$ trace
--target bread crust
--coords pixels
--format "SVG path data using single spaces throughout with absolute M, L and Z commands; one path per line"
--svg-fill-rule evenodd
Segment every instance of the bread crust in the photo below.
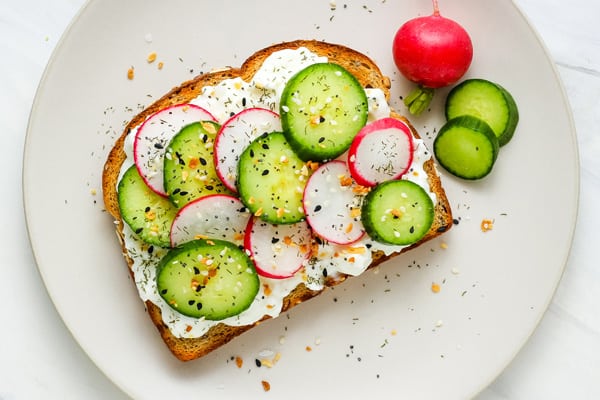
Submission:
M 204 86 L 211 86 L 226 79 L 240 77 L 246 81 L 250 81 L 254 74 L 270 54 L 279 50 L 303 47 L 340 65 L 352 73 L 364 87 L 381 89 L 389 101 L 390 81 L 370 58 L 360 52 L 341 45 L 311 40 L 298 40 L 275 44 L 258 51 L 248 58 L 240 68 L 230 68 L 200 75 L 174 88 L 133 118 L 116 141 L 107 158 L 102 175 L 103 200 L 107 211 L 114 218 L 117 233 L 121 241 L 123 254 L 129 267 L 129 271 L 133 275 L 131 268 L 133 261 L 128 257 L 124 242 L 123 223 L 119 208 L 117 194 L 117 186 L 121 167 L 126 159 L 124 148 L 125 139 L 128 133 L 156 111 L 172 105 L 187 103 L 199 95 Z M 145 304 L 149 315 L 165 343 L 174 356 L 183 361 L 187 361 L 199 358 L 218 348 L 269 317 L 247 326 L 230 326 L 220 323 L 210 328 L 203 336 L 196 338 L 179 338 L 173 335 L 162 319 L 160 308 L 148 300 Z M 424 165 L 431 191 L 437 196 L 433 226 L 423 239 L 397 253 L 387 256 L 382 252 L 374 252 L 370 268 L 436 237 L 452 227 L 452 216 L 451 209 L 432 157 Z M 284 300 L 282 310 L 284 312 L 301 303 L 320 294 L 325 289 L 316 291 L 308 289 L 304 284 L 299 284 Z M 406 118 L 392 111 L 392 117 L 402 120 L 408 124 L 415 137 L 419 138 L 418 133 Z M 337 280 L 329 279 L 325 287 L 336 285 L 343 281 L 344 277 Z

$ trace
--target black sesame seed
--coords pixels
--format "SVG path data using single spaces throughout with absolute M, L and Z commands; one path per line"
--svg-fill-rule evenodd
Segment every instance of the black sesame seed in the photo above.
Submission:
M 258 359 L 255 359 L 255 363 L 257 367 L 261 367 L 262 366 L 262 362 Z

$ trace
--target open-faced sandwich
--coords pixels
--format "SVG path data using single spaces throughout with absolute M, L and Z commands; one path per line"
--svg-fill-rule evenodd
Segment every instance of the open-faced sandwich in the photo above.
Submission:
M 103 173 L 103 193 L 106 209 L 114 217 L 125 260 L 150 316 L 171 352 L 182 361 L 201 357 L 268 318 L 272 318 L 335 285 L 447 231 L 452 225 L 452 213 L 431 155 L 411 124 L 388 106 L 390 81 L 369 57 L 344 46 L 315 41 L 296 41 L 273 45 L 251 55 L 239 68 L 230 68 L 203 74 L 175 88 L 132 119 L 110 152 Z

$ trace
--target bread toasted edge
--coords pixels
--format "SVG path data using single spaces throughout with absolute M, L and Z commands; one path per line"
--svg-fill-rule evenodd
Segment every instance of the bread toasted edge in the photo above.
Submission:
M 116 230 L 121 242 L 123 254 L 127 262 L 131 274 L 133 261 L 128 257 L 124 242 L 123 225 L 118 203 L 117 186 L 121 167 L 126 158 L 124 150 L 124 144 L 127 134 L 154 112 L 172 105 L 187 103 L 199 95 L 203 87 L 215 85 L 223 80 L 238 77 L 249 81 L 269 55 L 279 50 L 303 47 L 340 65 L 352 73 L 365 88 L 380 88 L 389 101 L 390 80 L 380 70 L 376 63 L 363 53 L 342 45 L 313 40 L 298 40 L 275 44 L 258 51 L 249 57 L 240 68 L 229 68 L 200 75 L 174 88 L 134 117 L 125 128 L 123 133 L 116 141 L 107 158 L 102 175 L 103 198 L 106 210 L 115 220 Z M 242 326 L 214 325 L 200 338 L 179 338 L 173 335 L 162 319 L 160 308 L 149 300 L 145 304 L 149 315 L 171 353 L 182 362 L 199 358 L 211 352 L 260 323 L 269 317 L 250 325 Z M 434 221 L 430 230 L 422 240 L 398 252 L 387 256 L 382 252 L 374 252 L 370 269 L 408 250 L 416 247 L 450 229 L 453 221 L 450 205 L 435 166 L 433 157 L 424 163 L 431 191 L 437 195 Z M 282 313 L 303 302 L 318 295 L 322 290 L 312 291 L 301 283 L 284 299 Z M 420 137 L 416 130 L 405 117 L 393 112 L 391 116 L 407 123 L 416 139 Z M 328 287 L 340 283 L 342 280 L 328 282 Z

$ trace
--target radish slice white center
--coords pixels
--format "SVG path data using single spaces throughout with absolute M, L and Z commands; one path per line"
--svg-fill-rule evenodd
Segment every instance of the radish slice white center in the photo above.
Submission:
M 393 118 L 383 118 L 367 125 L 357 134 L 348 152 L 348 164 L 351 174 L 358 184 L 365 186 L 372 186 L 385 181 L 400 178 L 409 168 L 412 162 L 414 146 L 410 129 L 405 123 Z
M 353 182 L 345 161 L 334 160 L 322 165 L 312 174 L 307 183 L 304 193 L 304 209 L 308 223 L 317 234 L 327 241 L 339 244 L 348 244 L 359 240 L 365 233 L 364 228 L 360 219 L 361 195 L 357 193 L 357 185 Z
M 140 174 L 147 185 L 155 192 L 163 196 L 167 196 L 164 186 L 163 173 L 163 164 L 165 149 L 174 135 L 178 133 L 183 127 L 191 123 L 206 120 L 215 121 L 214 117 L 203 108 L 189 104 L 180 104 L 161 110 L 152 115 L 139 127 L 134 140 L 134 160 Z
M 291 277 L 302 267 L 303 263 L 310 255 L 311 232 L 308 224 L 304 221 L 292 224 L 285 224 L 275 225 L 253 217 L 248 224 L 245 242 L 246 249 L 249 250 L 257 271 L 261 275 L 269 278 L 280 279 Z
M 245 230 L 249 220 L 250 214 L 241 201 L 235 197 L 227 195 L 217 194 L 206 196 L 189 203 L 178 211 L 171 226 L 171 243 L 173 247 L 195 239 L 204 238 L 210 238 L 224 240 L 240 245 L 244 243 Z
M 281 124 L 279 115 L 267 109 L 259 108 L 249 108 L 238 113 L 223 124 L 216 137 L 214 153 L 214 157 L 217 174 L 226 187 L 232 191 L 237 192 L 236 185 L 238 161 L 240 156 L 246 147 L 257 137 L 266 132 L 281 131 Z

